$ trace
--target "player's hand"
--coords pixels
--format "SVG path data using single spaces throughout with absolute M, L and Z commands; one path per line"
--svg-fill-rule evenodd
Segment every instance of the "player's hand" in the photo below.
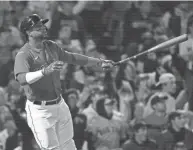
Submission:
M 63 67 L 64 63 L 61 61 L 56 61 L 52 63 L 48 66 L 44 68 L 43 67 L 42 74 L 45 75 L 49 75 L 55 71 L 60 71 Z
M 106 71 L 111 70 L 114 66 L 115 62 L 111 60 L 106 60 L 100 59 L 101 61 L 101 65 L 102 69 Z

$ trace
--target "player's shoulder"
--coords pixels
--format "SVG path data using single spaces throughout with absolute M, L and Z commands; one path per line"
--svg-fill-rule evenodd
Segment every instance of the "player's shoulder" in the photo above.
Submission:
M 26 56 L 25 57 L 29 56 L 29 47 L 28 49 L 27 44 L 24 44 L 20 49 L 17 54 L 16 57 L 19 56 L 24 56 L 22 57 Z

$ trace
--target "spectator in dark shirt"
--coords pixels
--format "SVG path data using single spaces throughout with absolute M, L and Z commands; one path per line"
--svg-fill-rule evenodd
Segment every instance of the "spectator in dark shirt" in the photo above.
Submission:
M 76 3 L 77 2 L 67 1 L 60 1 L 62 2 L 58 2 L 58 6 L 56 10 L 53 13 L 52 19 L 52 23 L 50 29 L 50 34 L 51 38 L 55 40 L 59 38 L 59 39 L 63 40 L 60 42 L 65 45 L 69 45 L 70 44 L 72 40 L 76 41 L 78 40 L 81 44 L 81 46 L 85 47 L 85 40 L 86 40 L 83 21 L 81 17 L 77 15 L 73 15 L 73 8 Z
M 79 100 L 79 95 L 76 89 L 70 89 L 66 91 L 63 95 L 64 99 L 65 99 L 68 106 L 71 112 L 72 118 L 74 118 L 77 114 L 79 110 L 77 106 L 78 98 Z
M 185 118 L 183 114 L 179 112 L 171 112 L 168 117 L 169 125 L 168 129 L 164 131 L 163 132 L 160 137 L 158 141 L 159 145 L 159 150 L 172 150 L 174 148 L 175 144 L 179 142 L 184 142 L 186 146 L 186 147 L 190 149 L 193 148 L 191 144 L 187 141 L 191 140 L 192 142 L 192 139 L 187 139 L 191 136 L 187 136 L 188 134 L 192 134 L 189 130 L 185 129 L 185 122 L 186 124 Z
M 22 146 L 24 150 L 26 149 L 31 150 L 32 150 L 32 143 L 33 135 L 30 128 L 28 126 L 26 121 L 24 117 L 22 117 L 18 110 L 18 109 L 14 103 L 8 103 L 6 106 L 9 110 L 13 117 L 14 122 L 17 128 L 17 130 L 15 134 L 8 139 L 7 144 L 7 150 L 14 150 L 11 148 L 15 147 L 14 148 L 18 146 L 19 146 L 18 143 L 18 134 L 20 133 L 22 134 L 22 138 L 21 136 L 23 142 Z M 15 145 L 12 145 L 13 144 Z
M 126 142 L 123 146 L 123 150 L 155 150 L 157 149 L 157 145 L 156 145 L 155 141 L 151 140 L 147 138 L 147 128 L 146 124 L 142 123 L 136 123 L 133 128 L 134 132 L 134 137 L 130 140 L 126 141 Z
M 164 126 L 165 128 L 167 123 L 166 114 L 166 105 L 165 101 L 167 98 L 168 97 L 155 96 L 151 101 L 151 105 L 153 109 L 153 112 L 151 114 L 144 118 L 145 123 L 148 125 L 148 133 L 149 137 L 156 140 L 159 136 L 162 130 L 164 130 Z
M 18 46 L 15 45 L 13 46 L 9 49 L 11 51 L 10 56 L 11 56 L 9 60 L 4 64 L 1 65 L 0 70 L 1 74 L 0 72 L 0 86 L 5 87 L 7 86 L 10 79 L 10 76 L 13 71 L 15 57 L 19 49 L 18 50 Z
M 152 26 L 151 15 L 151 13 L 150 13 L 152 5 L 151 2 L 147 1 L 142 1 L 144 2 L 139 2 L 139 8 L 135 8 L 135 6 L 133 6 L 130 10 L 126 12 L 125 16 L 124 25 L 124 31 L 125 29 L 124 35 L 124 39 L 123 43 L 124 45 L 128 43 L 129 42 L 135 42 L 140 43 L 141 41 L 141 35 L 145 32 L 151 30 Z

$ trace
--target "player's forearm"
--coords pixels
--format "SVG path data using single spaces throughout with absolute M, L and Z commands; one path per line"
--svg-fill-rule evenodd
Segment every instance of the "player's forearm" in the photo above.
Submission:
M 99 58 L 89 57 L 88 58 L 88 62 L 87 66 L 101 66 L 101 62 L 102 63 L 100 59 Z
M 76 60 L 76 62 L 79 62 L 76 64 L 80 65 L 78 64 L 82 64 L 83 61 L 84 63 L 83 62 L 84 66 L 100 66 L 101 64 L 101 60 L 98 58 L 90 57 L 83 55 L 75 54 Z
M 31 72 L 27 73 L 26 76 L 26 80 L 28 84 L 31 84 L 41 79 L 44 75 L 42 74 L 42 70 L 38 70 L 40 71 Z
M 88 56 L 75 53 L 66 52 L 65 54 L 66 54 L 65 56 L 67 57 L 63 59 L 65 60 L 63 61 L 66 61 L 66 58 L 67 58 L 68 63 L 77 65 L 86 66 L 97 66 L 101 64 L 101 60 L 99 58 L 89 57 Z
M 43 77 L 42 71 L 40 70 L 38 71 L 32 72 L 19 74 L 17 77 L 17 79 L 20 83 L 22 85 L 31 84 L 39 80 Z

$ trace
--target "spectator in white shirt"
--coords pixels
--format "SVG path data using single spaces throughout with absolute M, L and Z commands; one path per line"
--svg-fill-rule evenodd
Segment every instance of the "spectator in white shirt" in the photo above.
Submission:
M 156 92 L 155 94 L 150 97 L 145 108 L 144 113 L 144 117 L 145 117 L 152 113 L 153 111 L 150 104 L 151 104 L 151 101 L 154 96 L 159 95 L 167 96 L 166 105 L 166 113 L 171 113 L 169 112 L 175 111 L 176 107 L 176 103 L 174 97 L 171 95 L 175 93 L 176 89 L 176 79 L 174 75 L 170 73 L 165 73 L 160 76 L 159 81 L 156 85 L 159 86 L 161 86 L 161 90 L 160 92 Z

